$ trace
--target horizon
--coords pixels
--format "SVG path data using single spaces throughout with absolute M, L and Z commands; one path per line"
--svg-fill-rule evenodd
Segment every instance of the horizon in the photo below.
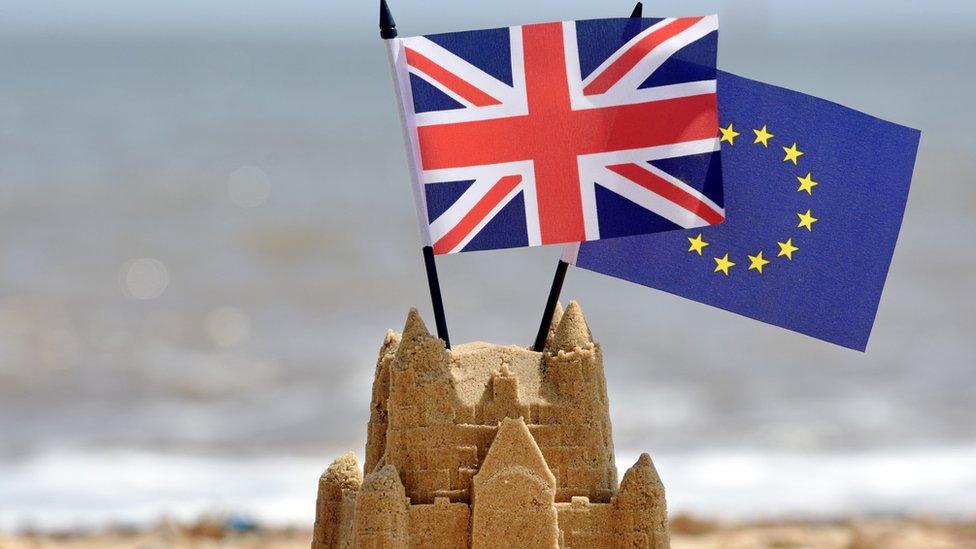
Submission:
M 30 2 L 14 2 L 1 9 L 0 31 L 15 32 L 127 33 L 152 31 L 169 32 L 183 31 L 233 33 L 265 32 L 287 29 L 309 32 L 328 30 L 346 38 L 376 27 L 378 2 L 347 2 L 331 6 L 322 0 L 285 0 L 271 4 L 244 4 L 230 0 L 209 0 L 204 2 L 189 0 L 152 4 L 126 2 L 122 0 L 93 0 L 81 4 L 52 0 L 38 0 Z M 950 21 L 940 23 L 937 34 L 966 32 L 976 20 L 976 4 L 959 0 L 945 0 L 925 3 L 870 0 L 855 3 L 833 0 L 818 3 L 726 0 L 679 2 L 671 0 L 662 2 L 645 2 L 644 13 L 646 17 L 715 13 L 732 24 L 775 34 L 816 26 L 818 33 L 866 28 L 872 34 L 891 30 L 926 29 L 926 24 L 941 19 Z M 579 0 L 525 4 L 514 0 L 500 0 L 492 4 L 460 4 L 446 0 L 399 0 L 390 3 L 403 35 L 522 24 L 526 22 L 612 17 L 615 6 Z M 626 16 L 635 2 L 620 1 L 620 16 Z M 510 16 L 517 5 L 520 15 L 517 19 Z

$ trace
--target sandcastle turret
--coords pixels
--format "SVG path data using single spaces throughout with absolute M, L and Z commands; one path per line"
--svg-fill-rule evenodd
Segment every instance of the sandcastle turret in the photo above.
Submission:
M 443 471 L 431 470 L 431 455 L 427 448 L 447 433 L 434 427 L 453 425 L 456 397 L 450 373 L 452 355 L 443 342 L 431 334 L 415 309 L 411 309 L 405 324 L 403 335 L 390 365 L 390 384 L 388 402 L 388 423 L 382 463 L 395 465 L 400 473 L 408 495 L 414 503 L 432 503 L 435 497 L 448 495 L 450 481 Z
M 444 342 L 431 334 L 416 309 L 412 308 L 409 312 L 399 344 L 394 357 L 394 370 L 402 371 L 413 370 L 427 374 L 434 373 L 446 367 L 450 359 L 449 352 L 446 348 Z
M 448 348 L 430 333 L 415 309 L 408 314 L 402 335 L 390 331 L 385 337 L 376 363 L 366 449 L 366 475 L 358 490 L 337 491 L 329 487 L 322 490 L 313 548 L 417 547 L 632 547 L 660 549 L 668 544 L 663 486 L 646 455 L 628 472 L 618 492 L 602 352 L 595 342 L 579 305 L 572 301 L 561 315 L 557 310 L 543 353 L 519 346 L 472 342 Z M 353 458 L 344 456 L 338 469 L 347 470 Z
M 355 546 L 365 548 L 379 547 L 394 549 L 409 549 L 408 526 L 409 501 L 405 496 L 404 488 L 394 465 L 386 465 L 366 476 L 359 491 L 355 512 Z
M 568 353 L 578 349 L 586 349 L 592 347 L 593 343 L 592 335 L 584 317 L 580 305 L 575 301 L 571 301 L 564 313 L 560 316 L 560 320 L 556 329 L 550 345 L 547 350 L 551 353 L 557 353 L 561 351 Z
M 632 467 L 627 470 L 620 484 L 620 488 L 613 500 L 613 505 L 621 511 L 620 516 L 628 516 L 625 522 L 633 528 L 630 532 L 625 532 L 624 537 L 642 541 L 642 546 L 658 549 L 669 547 L 669 537 L 664 487 L 648 453 L 643 453 Z
M 477 475 L 473 478 L 473 533 L 471 546 L 476 549 L 486 549 L 499 547 L 540 548 L 552 548 L 558 545 L 557 516 L 555 506 L 556 479 L 548 467 L 544 458 L 523 419 L 503 419 L 498 428 L 498 432 Z
M 321 549 L 339 546 L 342 540 L 352 539 L 351 528 L 355 514 L 357 495 L 363 481 L 355 456 L 351 451 L 337 458 L 320 477 L 316 509 L 316 516 L 313 534 L 312 549 Z
M 365 462 L 364 467 L 366 472 L 372 472 L 382 457 L 385 451 L 388 417 L 388 402 L 390 390 L 390 369 L 401 340 L 401 335 L 392 330 L 388 330 L 380 350 L 375 369 L 370 410 L 370 417 L 367 427 L 367 438 Z
M 558 422 L 575 425 L 568 439 L 581 451 L 573 456 L 560 457 L 560 463 L 554 466 L 560 483 L 556 501 L 568 501 L 574 496 L 585 496 L 595 502 L 607 502 L 616 487 L 617 474 L 614 462 L 606 383 L 600 346 L 595 342 L 580 305 L 575 301 L 571 301 L 561 318 L 550 345 L 544 353 L 545 377 L 552 393 L 547 396 L 559 412 Z
M 547 363 L 547 377 L 553 381 L 560 396 L 571 398 L 585 398 L 589 395 L 582 395 L 587 370 L 591 370 L 595 361 L 595 346 L 588 326 L 577 302 L 572 301 L 563 315 L 552 339 L 551 345 L 545 351 Z M 602 378 L 602 370 L 597 374 Z
M 434 338 L 429 331 L 416 308 L 411 308 L 408 313 L 402 334 L 400 348 L 405 351 L 409 351 L 422 344 Z
M 553 338 L 560 322 L 564 312 L 561 302 L 557 301 L 547 334 L 544 346 L 544 350 L 550 348 L 552 343 Z

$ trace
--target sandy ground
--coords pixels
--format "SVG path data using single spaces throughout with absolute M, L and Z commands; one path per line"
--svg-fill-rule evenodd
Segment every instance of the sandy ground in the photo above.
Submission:
M 869 519 L 819 523 L 789 522 L 723 524 L 678 517 L 672 521 L 672 549 L 728 549 L 749 548 L 802 549 L 838 548 L 842 549 L 961 548 L 976 548 L 976 522 L 944 522 L 915 519 Z M 153 549 L 189 549 L 206 548 L 277 549 L 308 548 L 311 533 L 303 530 L 260 530 L 249 533 L 234 533 L 214 523 L 201 522 L 190 526 L 165 525 L 146 531 L 122 531 L 82 534 L 36 534 L 0 535 L 0 549 L 30 549 L 54 547 L 85 549 L 113 549 L 130 548 Z

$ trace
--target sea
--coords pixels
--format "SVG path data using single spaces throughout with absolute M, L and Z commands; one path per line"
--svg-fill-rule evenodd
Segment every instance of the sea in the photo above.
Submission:
M 387 328 L 399 329 L 412 305 L 433 325 L 400 132 L 384 52 L 370 16 L 330 33 L 328 18 L 293 29 L 277 22 L 254 32 L 207 26 L 99 30 L 1 27 L 0 37 L 0 529 L 73 529 L 150 523 L 165 517 L 189 520 L 201 513 L 241 514 L 267 524 L 309 526 L 319 473 L 340 453 L 353 449 L 362 458 L 374 363 Z M 789 18 L 774 10 L 763 18 L 723 12 L 720 64 L 726 70 L 810 93 L 919 129 L 923 136 L 904 225 L 867 353 L 851 351 L 686 300 L 588 272 L 570 270 L 562 296 L 579 301 L 604 352 L 616 455 L 621 472 L 649 451 L 666 485 L 670 511 L 716 518 L 824 518 L 889 514 L 952 517 L 976 516 L 976 252 L 976 132 L 969 53 L 976 49 L 972 10 L 943 9 L 936 19 L 891 17 L 875 25 L 863 9 L 854 23 L 844 20 L 842 2 L 835 17 Z M 463 254 L 438 260 L 453 341 L 532 342 L 559 252 L 558 247 Z

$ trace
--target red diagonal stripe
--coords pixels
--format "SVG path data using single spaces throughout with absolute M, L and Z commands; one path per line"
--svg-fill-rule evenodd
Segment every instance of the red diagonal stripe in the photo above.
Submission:
M 421 71 L 466 100 L 478 107 L 497 105 L 502 102 L 484 92 L 417 51 L 406 47 L 406 59 L 408 64 Z
M 638 184 L 644 188 L 687 210 L 696 215 L 710 224 L 722 223 L 725 219 L 723 214 L 698 198 L 670 182 L 636 164 L 631 164 L 610 165 L 608 169 Z
M 693 17 L 689 18 L 680 18 L 649 34 L 633 45 L 612 63 L 588 85 L 583 90 L 584 95 L 594 95 L 606 92 L 640 62 L 645 56 L 662 43 L 689 28 L 702 19 L 702 17 Z
M 519 175 L 502 177 L 476 204 L 462 219 L 459 223 L 433 245 L 434 254 L 441 254 L 448 253 L 464 240 L 467 236 L 501 201 L 506 195 L 520 183 L 523 178 Z

